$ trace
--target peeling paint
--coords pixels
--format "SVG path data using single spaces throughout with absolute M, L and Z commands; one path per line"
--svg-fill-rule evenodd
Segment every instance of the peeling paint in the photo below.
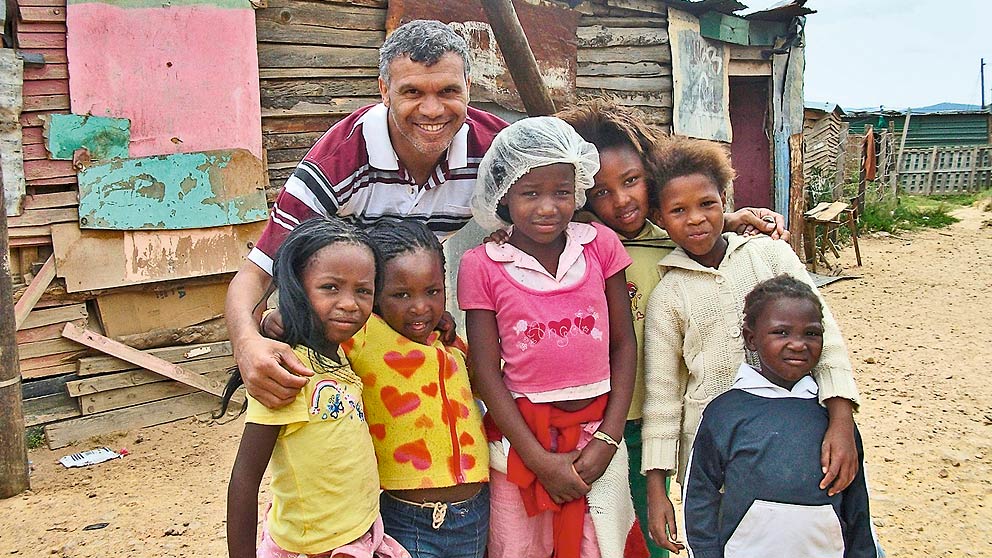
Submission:
M 88 150 L 91 160 L 107 160 L 127 157 L 130 139 L 130 120 L 124 119 L 72 114 L 52 114 L 45 125 L 47 134 L 46 145 L 52 159 L 63 160 L 72 160 L 73 154 L 77 149 L 84 148 Z
M 265 177 L 261 161 L 245 150 L 223 150 L 211 152 L 190 153 L 120 160 L 91 166 L 79 173 L 80 204 L 79 209 L 81 227 L 88 228 L 127 230 L 156 229 L 191 229 L 261 221 L 268 217 L 263 185 Z

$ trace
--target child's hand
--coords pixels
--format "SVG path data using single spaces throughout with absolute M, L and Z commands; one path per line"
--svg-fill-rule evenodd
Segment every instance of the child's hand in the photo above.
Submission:
M 574 451 L 569 453 L 558 453 L 546 452 L 537 466 L 532 468 L 542 485 L 556 504 L 563 504 L 582 497 L 589 492 L 590 487 L 577 472 L 573 464 L 579 456 L 580 452 Z
M 601 477 L 610 463 L 616 451 L 615 447 L 601 440 L 593 439 L 584 447 L 574 465 L 576 471 L 586 484 L 590 485 Z
M 855 441 L 853 417 L 849 401 L 838 398 L 827 399 L 828 406 L 831 410 L 829 425 L 825 434 L 821 448 L 821 464 L 824 477 L 819 485 L 820 489 L 828 489 L 828 495 L 832 496 L 844 490 L 851 484 L 859 469 L 859 458 Z M 841 410 L 833 412 L 838 406 Z M 836 400 L 836 405 L 831 404 Z
M 665 492 L 663 475 L 660 475 L 660 491 L 649 483 L 648 490 L 648 508 L 649 532 L 652 539 L 655 543 L 671 552 L 678 554 L 680 550 L 684 548 L 683 544 L 677 542 L 677 528 L 674 508 L 670 500 Z
M 482 243 L 493 242 L 500 245 L 506 243 L 509 239 L 510 235 L 504 229 L 500 229 L 493 232 L 484 239 Z
M 449 346 L 455 344 L 457 338 L 456 323 L 453 317 L 448 311 L 444 311 L 435 329 L 440 332 L 440 340 L 444 345 Z

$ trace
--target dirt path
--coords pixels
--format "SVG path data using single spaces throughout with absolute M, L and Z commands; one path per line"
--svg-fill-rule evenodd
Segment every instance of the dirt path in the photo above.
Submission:
M 864 435 L 879 535 L 890 557 L 947 556 L 992 556 L 992 500 L 992 388 L 988 377 L 992 355 L 992 228 L 981 226 L 992 214 L 965 208 L 957 213 L 964 221 L 948 229 L 862 240 L 865 267 L 847 269 L 848 274 L 861 273 L 864 278 L 835 283 L 824 290 L 847 338 L 864 398 L 858 421 Z M 57 452 L 40 449 L 29 452 L 34 468 L 31 492 L 0 502 L 0 556 L 104 557 L 109 556 L 203 557 L 225 555 L 224 523 L 226 483 L 241 430 L 240 420 L 225 425 L 194 420 L 99 439 Z M 129 457 L 84 469 L 63 469 L 56 460 L 63 455 L 101 445 L 130 450 Z M 853 253 L 848 249 L 841 261 L 853 263 Z M 83 530 L 88 525 L 108 523 L 103 529 Z

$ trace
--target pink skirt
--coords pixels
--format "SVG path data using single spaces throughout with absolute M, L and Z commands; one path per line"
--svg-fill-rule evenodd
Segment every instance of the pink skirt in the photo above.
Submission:
M 371 528 L 357 540 L 332 550 L 316 554 L 307 555 L 282 549 L 270 537 L 267 527 L 267 522 L 263 522 L 263 530 L 262 537 L 256 552 L 256 558 L 333 558 L 337 557 L 346 558 L 410 558 L 410 554 L 395 539 L 384 533 L 383 523 L 381 517 L 377 517 Z

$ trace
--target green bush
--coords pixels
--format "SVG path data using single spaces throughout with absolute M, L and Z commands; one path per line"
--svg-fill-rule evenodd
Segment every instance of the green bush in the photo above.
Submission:
M 864 231 L 879 231 L 891 233 L 906 230 L 913 230 L 921 228 L 943 228 L 960 220 L 948 213 L 956 206 L 941 202 L 935 205 L 921 205 L 916 203 L 909 197 L 897 199 L 886 197 L 879 201 L 873 202 L 866 202 L 860 218 L 860 229 Z
M 43 426 L 28 427 L 25 433 L 27 449 L 35 449 L 41 447 L 44 443 L 45 438 Z

